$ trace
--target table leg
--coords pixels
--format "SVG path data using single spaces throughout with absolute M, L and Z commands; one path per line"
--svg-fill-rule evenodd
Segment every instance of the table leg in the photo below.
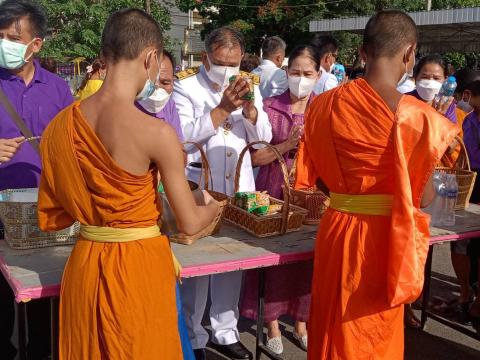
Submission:
M 427 313 L 430 294 L 431 273 L 433 253 L 433 244 L 429 248 L 428 254 L 425 266 L 424 285 L 423 292 L 423 296 L 421 310 L 421 327 L 423 330 L 427 319 Z
M 26 339 L 26 303 L 21 302 L 16 304 L 17 312 L 17 320 L 18 342 L 18 355 L 20 360 L 27 360 Z
M 256 341 L 256 352 L 255 359 L 259 360 L 261 356 L 261 347 L 264 343 L 264 304 L 265 282 L 265 268 L 258 268 L 258 299 L 257 318 Z
M 51 360 L 58 360 L 58 347 L 59 325 L 59 297 L 51 297 L 50 300 L 51 320 L 50 318 L 51 336 Z

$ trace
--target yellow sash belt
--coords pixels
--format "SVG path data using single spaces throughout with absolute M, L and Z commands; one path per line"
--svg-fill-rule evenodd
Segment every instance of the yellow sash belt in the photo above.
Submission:
M 145 228 L 121 228 L 103 227 L 87 225 L 80 225 L 80 235 L 85 239 L 96 242 L 117 243 L 121 243 L 157 237 L 161 236 L 160 228 L 156 225 Z M 172 255 L 175 272 L 178 279 L 180 279 L 181 266 L 172 251 Z
M 330 207 L 335 210 L 342 212 L 357 214 L 369 215 L 390 216 L 392 211 L 393 196 L 391 195 L 378 194 L 366 195 L 354 195 L 346 194 L 330 193 Z

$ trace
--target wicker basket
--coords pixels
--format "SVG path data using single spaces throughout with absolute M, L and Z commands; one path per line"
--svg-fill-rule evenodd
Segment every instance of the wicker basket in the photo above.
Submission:
M 61 245 L 67 245 L 74 244 L 78 237 L 79 229 L 79 224 L 77 223 L 66 229 L 55 232 L 42 232 L 38 226 L 37 201 L 33 199 L 37 197 L 38 189 L 34 188 L 30 189 L 16 189 L 0 191 L 0 218 L 4 227 L 5 240 L 9 246 L 15 249 L 29 249 Z M 11 199 L 20 195 L 31 197 L 33 201 L 16 201 Z
M 284 194 L 284 201 L 270 197 L 270 204 L 275 205 L 282 205 L 282 211 L 277 214 L 260 216 L 250 213 L 234 204 L 234 198 L 232 197 L 225 211 L 225 216 L 226 220 L 245 230 L 253 235 L 257 237 L 266 237 L 278 235 L 299 230 L 308 211 L 298 206 L 291 205 L 290 200 L 291 194 L 287 190 Z M 272 150 L 280 163 L 284 178 L 284 186 L 288 187 L 288 174 L 287 167 L 283 158 L 276 148 L 275 148 L 268 143 L 263 141 L 258 141 L 249 144 L 244 148 L 239 157 L 236 170 L 235 179 L 235 192 L 239 192 L 239 183 L 242 163 L 246 152 L 255 145 L 260 144 L 267 146 Z
M 290 184 L 291 203 L 309 211 L 302 224 L 310 225 L 314 225 L 319 223 L 324 213 L 330 204 L 330 198 L 323 192 L 315 188 L 299 189 L 295 189 L 293 184 L 295 177 L 297 158 L 297 153 L 292 166 L 289 177 L 291 181 Z M 284 193 L 286 188 L 282 186 Z
M 458 192 L 455 210 L 463 210 L 467 208 L 471 197 L 477 174 L 476 172 L 471 171 L 470 163 L 465 145 L 462 139 L 458 135 L 455 139 L 461 146 L 461 151 L 459 158 L 456 162 L 456 168 L 438 167 L 434 170 L 449 174 L 455 174 L 458 186 Z
M 190 144 L 196 147 L 200 151 L 202 163 L 202 169 L 199 184 L 202 184 L 202 174 L 204 178 L 205 189 L 220 205 L 219 209 L 216 216 L 208 226 L 197 233 L 193 235 L 186 235 L 182 233 L 173 234 L 169 236 L 170 241 L 177 243 L 188 245 L 192 244 L 197 240 L 204 237 L 209 236 L 218 232 L 223 218 L 225 209 L 229 198 L 224 194 L 210 190 L 209 189 L 209 181 L 211 177 L 210 165 L 203 149 L 199 144 L 192 142 L 185 142 L 185 144 Z M 189 182 L 192 191 L 197 190 L 198 185 L 190 181 Z

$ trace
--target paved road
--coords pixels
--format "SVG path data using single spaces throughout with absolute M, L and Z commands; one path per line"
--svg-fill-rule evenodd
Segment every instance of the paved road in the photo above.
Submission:
M 407 329 L 405 339 L 405 359 L 410 360 L 480 360 L 480 342 L 465 336 L 456 331 L 452 330 L 433 320 L 428 319 L 425 331 Z M 433 267 L 434 277 L 432 281 L 432 293 L 440 295 L 445 298 L 455 297 L 457 288 L 454 282 L 454 275 L 450 260 L 449 244 L 436 245 L 434 253 Z M 306 353 L 296 346 L 293 339 L 291 322 L 287 319 L 283 319 L 284 349 L 283 359 L 288 360 L 306 360 Z M 253 322 L 242 318 L 239 325 L 242 340 L 247 347 L 253 352 L 255 344 L 254 332 L 256 327 Z M 212 350 L 208 349 L 207 360 L 224 360 L 225 358 Z

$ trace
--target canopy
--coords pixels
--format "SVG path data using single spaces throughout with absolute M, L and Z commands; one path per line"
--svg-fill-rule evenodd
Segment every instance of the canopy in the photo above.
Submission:
M 459 52 L 480 52 L 480 7 L 473 7 L 469 8 L 453 9 L 415 12 L 409 13 L 417 25 L 419 33 L 419 40 L 418 49 L 421 53 L 444 52 L 458 51 Z M 355 33 L 362 34 L 369 17 L 359 17 L 316 20 L 310 22 L 310 32 L 330 33 L 336 31 L 345 31 Z

